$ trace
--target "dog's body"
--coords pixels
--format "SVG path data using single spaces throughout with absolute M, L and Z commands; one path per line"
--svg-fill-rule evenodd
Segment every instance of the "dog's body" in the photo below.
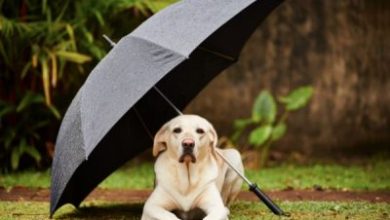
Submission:
M 205 220 L 227 220 L 229 211 L 226 207 L 235 199 L 242 185 L 242 181 L 236 173 L 217 155 L 215 151 L 219 151 L 232 162 L 235 167 L 241 172 L 243 172 L 243 167 L 240 155 L 237 150 L 231 149 L 224 150 L 216 148 L 217 140 L 217 135 L 212 125 L 206 120 L 198 116 L 192 115 L 183 115 L 175 118 L 165 124 L 155 136 L 153 150 L 153 154 L 158 157 L 155 164 L 156 182 L 156 188 L 146 202 L 143 211 L 142 220 L 169 220 L 188 219 L 199 218 L 199 215 L 203 215 Z

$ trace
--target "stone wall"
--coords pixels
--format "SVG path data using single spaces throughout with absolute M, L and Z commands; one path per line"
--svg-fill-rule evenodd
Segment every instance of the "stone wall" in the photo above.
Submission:
M 312 101 L 308 107 L 292 114 L 288 121 L 289 131 L 285 138 L 276 144 L 278 148 L 302 149 L 309 153 L 318 148 L 332 149 L 334 147 L 354 147 L 363 145 L 368 147 L 389 146 L 390 138 L 390 1 L 370 0 L 329 1 L 311 0 L 291 0 L 284 3 L 272 13 L 253 35 L 242 52 L 240 60 L 210 83 L 188 107 L 185 112 L 203 115 L 212 121 L 221 135 L 230 135 L 232 131 L 232 123 L 234 119 L 249 116 L 253 101 L 260 90 L 267 89 L 277 95 L 283 95 L 292 89 L 302 85 L 311 85 L 315 87 L 315 94 Z

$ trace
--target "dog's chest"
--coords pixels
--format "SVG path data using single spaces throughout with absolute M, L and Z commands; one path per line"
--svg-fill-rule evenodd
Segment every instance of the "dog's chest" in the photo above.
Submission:
M 201 194 L 205 192 L 207 188 L 214 184 L 217 178 L 218 174 L 218 170 L 215 164 L 211 163 L 212 164 L 206 164 L 206 166 L 198 166 L 191 164 L 188 166 L 185 164 L 175 164 L 170 171 L 171 172 L 167 172 L 162 176 L 158 176 L 158 182 L 173 198 L 183 211 L 187 211 L 191 209 L 196 207 L 197 200 L 201 197 Z

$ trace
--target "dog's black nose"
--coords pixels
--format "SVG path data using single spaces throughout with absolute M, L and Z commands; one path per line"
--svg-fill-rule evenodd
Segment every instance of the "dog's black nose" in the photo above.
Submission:
M 195 141 L 193 139 L 187 138 L 183 140 L 182 143 L 182 147 L 187 148 L 193 148 L 195 145 Z

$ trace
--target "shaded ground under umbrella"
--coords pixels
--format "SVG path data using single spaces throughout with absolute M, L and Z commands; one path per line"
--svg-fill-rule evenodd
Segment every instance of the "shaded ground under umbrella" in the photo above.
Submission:
M 150 18 L 130 34 L 122 38 L 106 56 L 93 70 L 73 100 L 64 117 L 57 139 L 52 169 L 51 200 L 50 214 L 52 215 L 61 205 L 68 203 L 78 206 L 87 195 L 105 178 L 124 163 L 146 149 L 152 146 L 151 138 L 162 124 L 178 114 L 160 93 L 164 94 L 181 111 L 211 79 L 238 59 L 239 54 L 244 44 L 259 24 L 283 0 L 183 0 L 163 10 Z

